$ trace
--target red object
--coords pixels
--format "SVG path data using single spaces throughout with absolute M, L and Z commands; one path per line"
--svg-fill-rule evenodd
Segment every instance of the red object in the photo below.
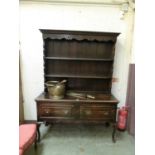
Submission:
M 126 128 L 127 118 L 128 112 L 127 107 L 123 107 L 119 109 L 118 114 L 118 124 L 117 125 L 118 129 L 123 130 L 127 129 Z
M 36 141 L 37 135 L 37 129 L 36 124 L 23 124 L 19 126 L 19 155 L 23 155 L 24 153 L 29 147 L 30 146 Z

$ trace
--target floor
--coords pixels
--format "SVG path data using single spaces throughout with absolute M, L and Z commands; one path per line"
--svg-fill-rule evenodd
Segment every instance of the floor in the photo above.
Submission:
M 105 127 L 102 125 L 93 126 L 79 125 L 57 125 L 49 126 L 47 127 L 42 124 L 40 128 L 41 134 L 41 141 L 38 145 L 38 147 L 36 151 L 34 150 L 34 146 L 33 146 L 27 151 L 25 155 L 134 155 L 135 153 L 135 149 L 134 138 L 127 133 L 128 132 L 123 132 L 117 131 L 116 135 L 116 139 L 117 139 L 116 143 L 113 143 L 111 138 L 112 128 L 111 126 L 107 127 Z

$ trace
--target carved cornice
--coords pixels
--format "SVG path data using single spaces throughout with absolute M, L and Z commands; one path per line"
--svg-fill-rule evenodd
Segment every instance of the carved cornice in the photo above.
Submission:
M 80 41 L 84 40 L 88 41 L 109 42 L 114 42 L 116 41 L 116 37 L 120 34 L 119 33 L 105 32 L 95 32 L 73 31 L 66 31 L 60 30 L 62 31 L 58 30 L 60 31 L 54 30 L 42 30 L 44 29 L 40 30 L 43 34 L 43 38 L 45 39 L 49 39 L 64 40 L 62 39 L 69 40 L 75 40 Z M 58 33 L 62 32 L 61 33 L 61 34 Z

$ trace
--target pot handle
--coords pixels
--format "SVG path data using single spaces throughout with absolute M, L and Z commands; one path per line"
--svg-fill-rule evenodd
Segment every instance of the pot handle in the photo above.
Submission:
M 67 82 L 67 80 L 65 79 L 61 81 L 57 84 L 61 84 Z
M 54 85 L 46 83 L 45 84 L 46 87 L 50 86 L 54 86 Z

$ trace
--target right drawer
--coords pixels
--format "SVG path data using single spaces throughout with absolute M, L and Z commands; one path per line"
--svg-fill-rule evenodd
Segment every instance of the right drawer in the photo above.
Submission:
M 105 120 L 114 120 L 116 116 L 116 110 L 115 106 L 104 106 L 90 105 L 86 106 L 88 105 L 81 105 L 80 108 L 80 118 L 83 119 L 95 119 L 100 120 L 98 119 Z

